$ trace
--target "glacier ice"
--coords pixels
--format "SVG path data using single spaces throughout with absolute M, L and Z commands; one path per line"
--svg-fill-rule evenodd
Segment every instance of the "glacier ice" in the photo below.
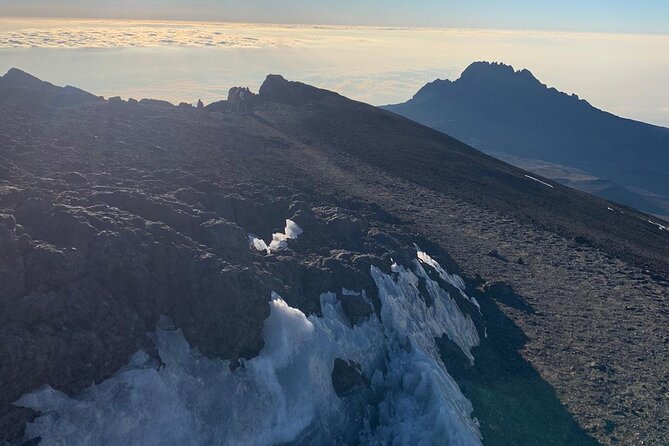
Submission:
M 370 273 L 378 288 L 381 305 L 379 315 L 351 327 L 334 292 L 320 295 L 322 317 L 308 316 L 273 294 L 270 303 L 270 314 L 263 327 L 265 346 L 258 356 L 230 371 L 229 361 L 204 357 L 189 345 L 179 330 L 163 323 L 156 329 L 156 341 L 163 366 L 157 368 L 154 361 L 142 350 L 135 354 L 126 367 L 104 382 L 90 387 L 75 397 L 69 397 L 47 386 L 20 398 L 15 404 L 40 411 L 42 415 L 27 426 L 27 438 L 42 436 L 42 445 L 227 445 L 310 444 L 481 445 L 481 438 L 476 420 L 472 418 L 472 407 L 448 372 L 439 355 L 433 338 L 447 334 L 473 362 L 471 350 L 480 340 L 471 318 L 462 313 L 448 293 L 430 279 L 418 258 L 409 266 L 393 265 L 390 275 L 373 266 Z M 334 392 L 331 375 L 335 357 L 359 363 L 369 384 L 341 399 Z M 434 303 L 428 306 L 420 295 L 418 281 L 423 279 Z
M 159 353 L 164 366 L 159 369 L 151 367 L 147 354 L 138 352 L 127 367 L 105 382 L 91 387 L 75 398 L 70 398 L 48 387 L 22 397 L 16 404 L 40 410 L 45 414 L 27 427 L 28 437 L 43 436 L 42 445 L 128 445 L 184 445 L 260 445 L 282 443 L 294 440 L 318 417 L 332 421 L 334 427 L 340 422 L 330 414 L 344 412 L 342 403 L 335 395 L 330 382 L 332 359 L 337 355 L 363 360 L 363 351 L 369 351 L 380 335 L 379 323 L 351 330 L 329 308 L 335 297 L 323 296 L 325 314 L 329 315 L 328 319 L 309 318 L 274 295 L 271 304 L 271 313 L 264 326 L 265 346 L 260 355 L 231 372 L 228 361 L 206 358 L 190 347 L 179 331 L 159 328 L 157 334 Z
M 272 241 L 268 244 L 257 236 L 250 234 L 247 236 L 252 247 L 259 251 L 267 251 L 268 253 L 283 249 L 287 247 L 287 240 L 292 239 L 297 239 L 299 235 L 303 233 L 303 230 L 293 221 L 289 219 L 286 219 L 284 231 L 283 233 L 274 233 L 272 237 Z
M 464 280 L 458 274 L 450 274 L 435 260 L 425 252 L 421 250 L 418 246 L 413 244 L 417 251 L 417 257 L 419 261 L 432 267 L 439 275 L 441 279 L 458 289 L 463 297 L 471 302 L 476 306 L 480 314 L 480 305 L 476 299 L 472 296 L 470 297 L 465 293 L 466 287 Z

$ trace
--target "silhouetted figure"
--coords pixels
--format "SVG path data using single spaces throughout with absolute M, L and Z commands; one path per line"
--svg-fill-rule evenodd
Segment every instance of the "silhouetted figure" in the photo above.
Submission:
M 197 104 L 197 109 L 204 109 L 204 104 L 201 99 L 198 99 Z
M 256 95 L 250 91 L 249 87 L 234 87 L 229 90 L 228 101 L 231 110 L 242 114 L 251 113 L 253 110 L 253 104 Z

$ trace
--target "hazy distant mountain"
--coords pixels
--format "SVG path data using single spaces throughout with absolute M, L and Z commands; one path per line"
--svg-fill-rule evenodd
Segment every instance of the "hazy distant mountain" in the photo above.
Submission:
M 574 95 L 568 95 L 541 83 L 527 70 L 514 71 L 513 67 L 497 63 L 477 62 L 470 65 L 456 81 L 436 80 L 422 87 L 412 99 L 402 104 L 390 105 L 385 108 L 450 135 L 488 153 L 571 186 L 663 216 L 669 216 L 669 129 L 618 117 L 598 109 Z
M 4 101 L 16 100 L 21 102 L 26 105 L 31 104 L 39 107 L 50 106 L 55 106 L 57 107 L 79 105 L 88 102 L 94 102 L 102 100 L 98 97 L 78 88 L 70 86 L 60 87 L 41 80 L 16 68 L 11 68 L 4 76 L 0 77 L 0 91 Z

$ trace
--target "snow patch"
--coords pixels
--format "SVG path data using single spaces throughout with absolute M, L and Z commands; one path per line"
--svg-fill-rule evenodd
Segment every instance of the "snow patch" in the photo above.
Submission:
M 248 239 L 250 243 L 252 248 L 254 248 L 259 251 L 264 251 L 269 252 L 269 250 L 267 244 L 261 239 L 252 234 L 248 234 Z
M 669 231 L 669 227 L 659 223 L 650 220 L 646 220 L 653 225 L 654 225 L 661 231 Z
M 248 239 L 251 247 L 259 251 L 265 251 L 268 253 L 274 252 L 279 250 L 287 248 L 287 241 L 291 239 L 297 239 L 299 235 L 303 233 L 303 230 L 293 221 L 287 218 L 284 233 L 274 233 L 271 242 L 268 244 L 258 237 L 252 234 L 248 234 Z
M 539 179 L 529 175 L 525 174 L 524 176 L 527 178 L 551 188 L 554 188 L 554 186 Z

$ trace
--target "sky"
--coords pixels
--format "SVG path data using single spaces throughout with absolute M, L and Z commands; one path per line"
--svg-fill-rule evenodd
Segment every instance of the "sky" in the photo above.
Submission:
M 214 101 L 226 97 L 229 87 L 243 85 L 256 90 L 267 74 L 274 73 L 338 92 L 354 99 L 377 105 L 407 101 L 424 84 L 438 78 L 456 79 L 471 62 L 481 60 L 506 62 L 517 69 L 528 68 L 543 82 L 567 93 L 576 93 L 596 106 L 619 115 L 669 127 L 669 57 L 662 57 L 669 45 L 669 35 L 645 35 L 537 31 L 501 31 L 491 30 L 391 28 L 385 27 L 253 25 L 222 23 L 73 20 L 0 19 L 0 73 L 15 66 L 58 85 L 74 85 L 103 96 L 150 97 L 177 102 Z
M 228 0 L 0 0 L 0 16 L 104 18 L 234 21 L 239 22 L 370 25 L 394 26 L 541 30 L 669 34 L 669 1 L 663 0 L 481 0 Z
M 669 0 L 607 1 L 532 1 L 368 0 L 308 1 L 256 0 L 115 0 L 0 0 L 0 74 L 15 66 L 58 85 L 73 85 L 100 95 L 165 99 L 175 103 L 225 99 L 229 87 L 242 85 L 257 89 L 267 74 L 273 73 L 339 92 L 347 97 L 377 105 L 404 102 L 426 83 L 438 78 L 456 79 L 470 63 L 481 60 L 502 62 L 531 70 L 540 81 L 567 93 L 581 96 L 595 106 L 621 116 L 669 127 Z

